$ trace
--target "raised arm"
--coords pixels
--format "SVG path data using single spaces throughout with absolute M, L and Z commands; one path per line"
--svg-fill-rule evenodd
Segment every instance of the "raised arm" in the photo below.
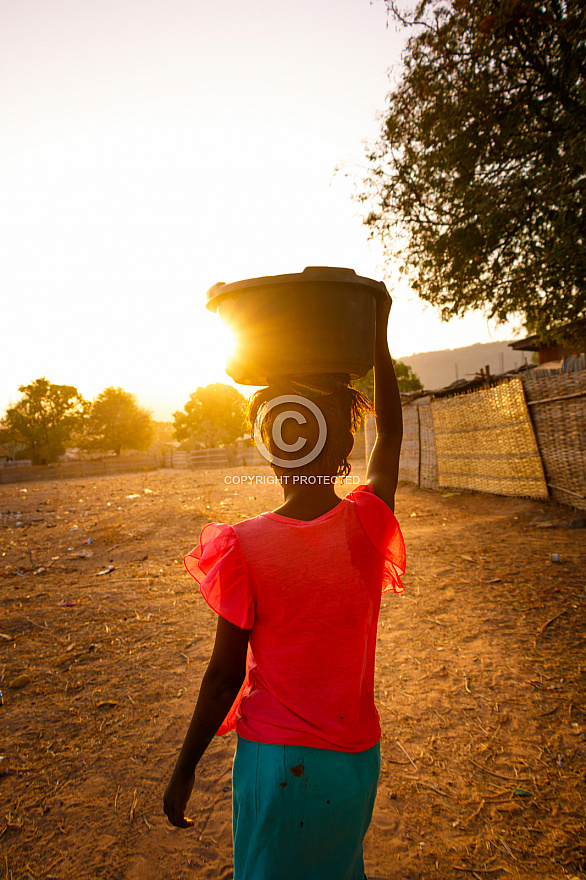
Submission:
M 367 470 L 367 481 L 371 483 L 377 496 L 382 499 L 393 511 L 398 476 L 399 460 L 403 431 L 401 401 L 394 369 L 388 346 L 387 329 L 391 300 L 390 295 L 387 300 L 377 304 L 376 323 L 374 378 L 374 401 L 377 437 L 370 458 Z

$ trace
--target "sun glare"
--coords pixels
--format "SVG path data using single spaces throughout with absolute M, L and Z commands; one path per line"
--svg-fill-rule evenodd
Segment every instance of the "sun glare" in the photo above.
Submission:
M 236 337 L 233 330 L 218 319 L 216 326 L 216 336 L 218 348 L 218 355 L 222 362 L 223 369 L 225 369 L 227 362 L 232 355 L 234 351 L 236 343 Z
M 229 381 L 225 372 L 227 362 L 233 352 L 236 340 L 233 331 L 223 323 L 218 316 L 202 308 L 198 325 L 198 336 L 193 365 L 194 376 L 199 380 L 199 384 L 205 384 L 216 381 Z

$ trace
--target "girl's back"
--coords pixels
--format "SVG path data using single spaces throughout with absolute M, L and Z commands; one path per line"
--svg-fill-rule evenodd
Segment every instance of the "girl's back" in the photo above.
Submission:
M 380 726 L 374 703 L 374 659 L 381 588 L 401 590 L 399 577 L 404 569 L 404 548 L 398 524 L 390 509 L 372 493 L 372 487 L 364 485 L 350 494 L 329 512 L 315 520 L 301 521 L 270 512 L 231 527 L 212 524 L 203 531 L 200 546 L 186 560 L 187 568 L 202 585 L 202 593 L 213 609 L 231 623 L 250 630 L 247 682 L 224 730 L 234 727 L 246 739 L 268 743 L 298 744 L 320 748 L 354 751 L 371 748 L 380 738 Z

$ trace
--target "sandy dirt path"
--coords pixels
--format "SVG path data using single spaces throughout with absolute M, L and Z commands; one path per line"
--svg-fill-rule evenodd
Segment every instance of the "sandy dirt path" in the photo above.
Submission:
M 9 880 L 92 878 L 147 880 L 232 877 L 230 781 L 234 736 L 216 739 L 201 763 L 190 808 L 197 826 L 188 832 L 171 828 L 162 812 L 162 794 L 186 729 L 213 639 L 215 620 L 182 567 L 182 556 L 193 547 L 206 520 L 233 522 L 279 505 L 277 486 L 227 486 L 218 471 L 160 471 L 114 477 L 1 487 L 0 492 L 0 684 L 3 694 L 0 753 L 9 759 L 9 771 L 0 777 L 0 876 Z M 401 485 L 396 506 L 409 553 L 404 596 L 384 595 L 379 631 L 376 688 L 383 733 L 383 768 L 373 822 L 364 846 L 368 872 L 393 880 L 580 878 L 586 876 L 585 794 L 586 740 L 585 685 L 586 531 L 543 525 L 568 515 L 564 509 L 478 494 L 436 493 Z M 267 468 L 231 470 L 230 475 L 267 476 Z

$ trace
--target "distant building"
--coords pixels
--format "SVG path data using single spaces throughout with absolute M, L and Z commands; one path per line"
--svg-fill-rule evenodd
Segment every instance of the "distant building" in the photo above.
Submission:
M 537 352 L 540 366 L 544 364 L 561 362 L 564 358 L 579 354 L 574 347 L 553 342 L 545 342 L 537 335 L 532 335 L 520 340 L 509 343 L 509 347 L 516 351 L 522 351 Z

